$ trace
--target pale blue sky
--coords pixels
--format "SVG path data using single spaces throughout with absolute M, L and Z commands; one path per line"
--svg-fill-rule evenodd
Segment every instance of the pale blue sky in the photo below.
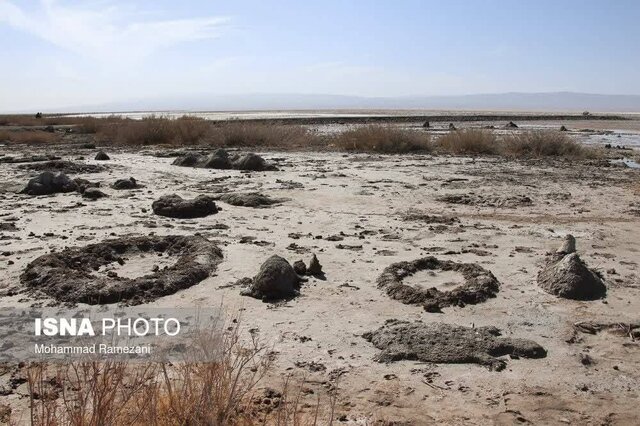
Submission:
M 206 94 L 289 93 L 339 94 L 369 96 L 438 95 L 519 91 L 524 92 L 573 91 L 612 94 L 640 94 L 640 0 L 574 0 L 360 1 L 335 0 L 281 1 L 256 0 L 198 1 L 147 0 L 141 1 L 0 0 L 0 109 L 51 108 L 154 97 Z

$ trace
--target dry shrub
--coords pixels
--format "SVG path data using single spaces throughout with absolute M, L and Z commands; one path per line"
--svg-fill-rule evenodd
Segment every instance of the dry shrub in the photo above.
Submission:
M 451 132 L 438 138 L 436 144 L 439 150 L 453 154 L 497 154 L 501 151 L 495 134 L 489 130 L 473 129 L 466 129 Z
M 37 130 L 17 130 L 15 131 L 0 131 L 0 142 L 7 141 L 14 144 L 49 144 L 57 142 L 61 136 L 55 133 Z
M 0 115 L 0 125 L 23 126 L 46 125 L 47 123 L 41 118 L 37 118 L 33 115 L 24 115 L 15 114 L 11 115 Z
M 395 128 L 390 126 L 371 125 L 348 130 L 333 137 L 331 141 L 333 145 L 342 150 L 353 151 L 388 153 L 398 153 L 417 152 L 422 151 L 427 152 L 431 150 L 430 142 L 430 138 L 427 133 L 410 130 Z
M 175 135 L 175 129 L 169 119 L 152 115 L 139 120 L 127 119 L 109 122 L 100 129 L 101 136 L 108 138 L 112 143 L 127 145 L 141 145 L 164 144 L 170 144 L 174 143 Z
M 32 424 L 49 426 L 60 425 L 84 426 L 115 425 L 176 425 L 240 425 L 269 424 L 294 426 L 317 423 L 320 417 L 320 400 L 310 411 L 301 403 L 302 387 L 291 386 L 288 380 L 270 410 L 259 409 L 264 398 L 258 386 L 272 366 L 272 356 L 252 333 L 249 343 L 241 343 L 239 321 L 222 333 L 215 331 L 205 332 L 191 342 L 193 347 L 217 353 L 216 361 L 203 362 L 192 358 L 170 364 L 164 362 L 130 363 L 123 361 L 75 361 L 65 364 L 53 366 L 40 363 L 28 366 L 27 379 L 30 395 L 30 415 Z M 334 392 L 329 398 L 329 418 L 333 418 L 336 397 Z
M 595 158 L 598 156 L 597 151 L 593 148 L 582 145 L 563 133 L 555 131 L 530 131 L 506 136 L 503 140 L 502 148 L 505 155 L 517 157 L 558 157 L 574 159 Z
M 236 121 L 230 121 L 214 126 L 210 135 L 209 142 L 215 146 L 238 147 L 263 147 L 287 149 L 296 148 L 308 148 L 317 146 L 323 142 L 317 137 L 305 127 L 297 125 L 283 125 L 267 123 L 260 123 Z

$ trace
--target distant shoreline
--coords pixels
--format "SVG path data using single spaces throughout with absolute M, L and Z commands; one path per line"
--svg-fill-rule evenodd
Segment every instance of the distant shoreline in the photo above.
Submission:
M 183 111 L 133 111 L 129 112 L 99 113 L 64 114 L 52 114 L 46 116 L 88 116 L 105 117 L 113 115 L 139 119 L 148 115 L 165 116 L 175 118 L 185 115 L 204 118 L 209 121 L 217 122 L 240 121 L 250 123 L 314 125 L 347 124 L 411 123 L 438 122 L 470 122 L 549 121 L 573 121 L 602 120 L 625 121 L 634 119 L 633 117 L 614 113 L 597 113 L 586 115 L 579 113 L 531 113 L 521 112 L 479 113 L 474 111 L 454 113 L 447 111 L 442 113 L 426 114 L 393 114 L 371 111 L 356 112 L 328 111 L 240 111 L 236 112 L 210 111 L 191 112 Z

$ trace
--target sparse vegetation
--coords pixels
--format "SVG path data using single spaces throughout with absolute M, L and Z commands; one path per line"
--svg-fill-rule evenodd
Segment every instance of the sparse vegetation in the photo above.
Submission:
M 193 341 L 194 345 L 203 350 L 219 353 L 217 361 L 204 362 L 188 358 L 183 362 L 170 364 L 162 362 L 131 363 L 111 360 L 95 361 L 77 361 L 56 365 L 38 363 L 27 367 L 27 381 L 30 397 L 30 418 L 32 424 L 44 426 L 65 425 L 81 426 L 116 425 L 238 425 L 271 424 L 285 426 L 314 424 L 326 417 L 332 418 L 335 404 L 335 392 L 327 396 L 329 410 L 322 408 L 319 400 L 302 408 L 302 382 L 297 385 L 289 378 L 283 383 L 280 391 L 269 390 L 269 404 L 265 405 L 264 391 L 259 385 L 272 368 L 272 355 L 253 335 L 248 343 L 241 343 L 239 323 L 235 323 L 222 336 L 216 332 L 206 334 Z
M 427 152 L 431 150 L 430 137 L 428 133 L 396 128 L 389 126 L 369 125 L 371 126 L 360 127 L 346 131 L 335 136 L 330 139 L 330 144 L 341 150 L 350 151 L 374 152 L 392 154 L 414 152 Z
M 457 155 L 497 155 L 519 158 L 551 157 L 577 159 L 598 158 L 600 154 L 597 149 L 584 146 L 564 133 L 552 131 L 515 132 L 505 135 L 486 129 L 473 128 L 451 131 L 438 137 L 433 137 L 427 131 L 383 125 L 370 125 L 352 128 L 333 135 L 320 135 L 302 125 L 291 124 L 263 123 L 252 121 L 237 121 L 215 122 L 187 115 L 175 119 L 152 115 L 138 120 L 114 116 L 100 118 L 92 117 L 43 117 L 38 119 L 33 116 L 0 116 L 0 124 L 23 125 L 21 129 L 0 130 L 0 140 L 15 143 L 54 143 L 61 139 L 62 129 L 44 131 L 30 126 L 35 125 L 61 125 L 73 127 L 73 133 L 94 134 L 98 142 L 132 146 L 139 145 L 200 145 L 214 147 L 243 147 L 290 150 L 297 149 L 328 149 L 355 152 L 374 152 L 386 154 L 395 154 L 417 152 L 432 152 Z
M 293 148 L 308 148 L 317 147 L 323 143 L 320 139 L 305 127 L 297 125 L 287 125 L 265 124 L 237 121 L 231 121 L 213 126 L 208 137 L 209 143 L 215 146 L 238 147 L 246 146 L 251 147 L 262 147 L 292 149 Z
M 574 159 L 594 158 L 598 156 L 594 148 L 587 147 L 577 142 L 565 134 L 554 131 L 531 131 L 506 136 L 503 140 L 501 146 L 503 155 L 521 158 L 536 157 L 558 157 Z
M 0 129 L 0 142 L 7 142 L 15 144 L 48 144 L 57 142 L 59 139 L 59 135 L 54 133 L 38 130 L 29 130 L 1 131 Z
M 472 129 L 466 129 L 464 130 L 456 130 L 440 137 L 436 142 L 438 151 L 453 154 L 471 154 L 475 155 L 484 154 L 497 154 L 501 151 L 496 134 L 488 130 Z

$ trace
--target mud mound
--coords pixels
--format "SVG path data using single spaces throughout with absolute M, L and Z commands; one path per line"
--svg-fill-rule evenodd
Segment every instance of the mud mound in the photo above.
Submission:
M 488 196 L 473 194 L 449 194 L 437 198 L 437 201 L 453 204 L 474 205 L 484 207 L 494 207 L 513 208 L 532 205 L 533 203 L 532 199 L 526 195 L 504 196 Z
M 204 155 L 196 153 L 187 153 L 175 159 L 172 164 L 177 166 L 203 168 L 222 169 L 231 169 L 251 171 L 261 171 L 278 170 L 275 166 L 269 164 L 259 155 L 252 153 L 248 153 L 243 155 L 235 154 L 231 155 L 223 149 L 219 149 L 209 155 Z
M 231 169 L 232 167 L 231 161 L 229 155 L 226 151 L 222 149 L 218 149 L 212 154 L 205 158 L 203 166 L 204 168 L 223 169 Z
M 200 163 L 203 157 L 202 155 L 195 153 L 187 153 L 181 155 L 175 159 L 171 164 L 184 167 L 202 167 Z
M 427 312 L 440 312 L 442 307 L 455 306 L 463 307 L 467 304 L 477 304 L 495 296 L 499 290 L 500 284 L 493 274 L 489 271 L 476 264 L 460 263 L 440 259 L 430 256 L 409 262 L 401 262 L 395 263 L 386 268 L 377 280 L 378 288 L 383 289 L 391 298 L 406 304 L 422 305 Z M 413 287 L 402 283 L 402 279 L 422 270 L 429 270 L 452 271 L 462 273 L 465 283 L 449 291 L 441 291 L 435 288 L 429 288 L 425 289 Z
M 138 184 L 136 180 L 132 177 L 131 177 L 127 179 L 119 179 L 114 182 L 111 186 L 113 189 L 119 190 L 123 190 L 134 189 L 142 187 L 142 185 Z
M 72 192 L 78 190 L 78 184 L 63 173 L 54 173 L 50 171 L 46 171 L 35 177 L 30 179 L 25 188 L 20 192 L 30 195 L 45 195 L 57 193 L 63 193 Z
M 226 203 L 234 206 L 251 207 L 255 208 L 266 207 L 281 203 L 284 199 L 274 199 L 262 194 L 253 192 L 254 193 L 230 193 L 224 194 L 219 197 L 220 200 Z
M 539 286 L 547 292 L 563 298 L 578 300 L 593 300 L 605 297 L 606 293 L 606 287 L 599 276 L 589 269 L 575 252 L 576 251 L 574 236 L 568 235 L 560 248 L 554 253 L 548 256 L 546 260 L 546 264 L 538 274 L 537 280 Z
M 138 304 L 148 302 L 192 286 L 207 278 L 222 260 L 222 252 L 215 244 L 200 236 L 175 236 L 153 236 L 127 237 L 109 240 L 83 247 L 69 248 L 62 251 L 41 256 L 29 264 L 20 278 L 22 283 L 34 291 L 40 291 L 61 302 L 100 304 L 117 303 Z M 131 279 L 111 274 L 107 276 L 95 275 L 100 267 L 116 262 L 126 265 L 127 257 L 141 254 L 174 256 L 176 260 L 175 264 L 147 275 Z
M 289 298 L 298 294 L 300 278 L 286 259 L 276 255 L 267 259 L 262 265 L 258 273 L 253 279 L 245 278 L 240 281 L 250 283 L 250 287 L 241 293 L 243 295 L 261 299 L 265 301 L 270 301 Z
M 316 255 L 312 253 L 308 268 L 304 261 L 300 260 L 294 262 L 293 267 L 295 271 L 299 276 L 303 276 L 307 275 L 309 276 L 313 276 L 317 278 L 323 279 L 325 275 L 322 269 L 322 266 L 319 261 Z
M 95 160 L 102 161 L 110 160 L 110 157 L 103 151 L 101 150 L 96 154 L 95 159 Z
M 213 198 L 205 195 L 201 195 L 193 199 L 185 199 L 175 194 L 160 197 L 152 203 L 152 208 L 154 213 L 163 216 L 175 218 L 194 218 L 203 217 L 219 212 Z
M 55 160 L 53 161 L 49 161 L 24 164 L 19 166 L 19 168 L 24 169 L 40 171 L 42 170 L 59 171 L 66 173 L 97 173 L 106 170 L 106 167 L 101 165 L 83 164 L 76 163 L 66 160 Z
M 385 325 L 372 332 L 366 333 L 362 336 L 382 352 L 374 358 L 380 362 L 390 362 L 402 360 L 409 360 L 438 363 L 474 363 L 484 365 L 492 369 L 499 371 L 505 368 L 506 362 L 496 358 L 507 354 L 513 357 L 541 358 L 546 356 L 546 350 L 535 342 L 530 340 L 497 337 L 501 333 L 494 327 L 487 327 L 471 328 L 442 323 L 435 323 L 425 324 L 421 322 L 412 322 L 393 320 L 388 320 Z
M 107 194 L 99 190 L 98 188 L 94 187 L 90 187 L 83 190 L 82 193 L 83 198 L 94 200 L 101 198 L 107 197 Z
M 231 160 L 232 167 L 239 170 L 256 171 L 272 170 L 276 169 L 272 166 L 268 165 L 264 159 L 258 155 L 253 153 L 249 153 L 241 156 L 234 156 Z
M 319 261 L 316 255 L 314 254 L 313 254 L 306 272 L 309 275 L 316 276 L 320 276 L 324 275 L 322 268 L 322 266 Z

